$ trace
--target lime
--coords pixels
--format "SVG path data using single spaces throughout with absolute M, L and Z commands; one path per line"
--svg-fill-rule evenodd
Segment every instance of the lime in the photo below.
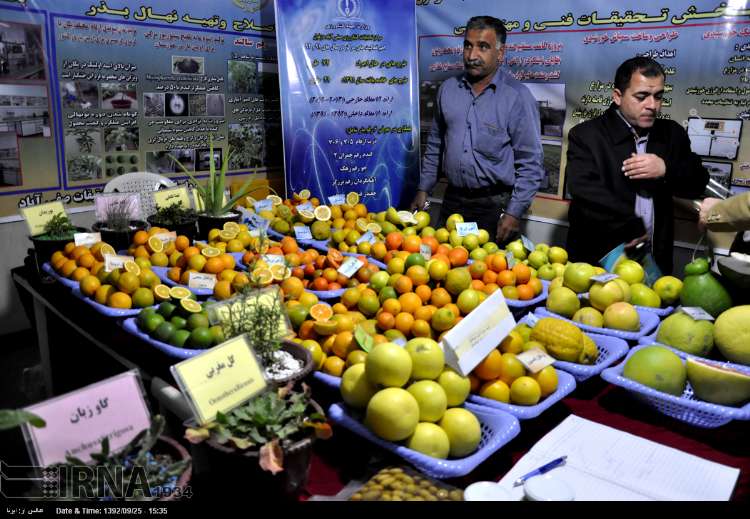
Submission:
M 170 320 L 170 322 L 174 325 L 177 330 L 181 330 L 187 326 L 187 320 L 181 316 L 175 315 Z
M 159 305 L 158 309 L 158 313 L 162 315 L 163 317 L 167 319 L 171 318 L 175 311 L 177 307 L 172 303 L 167 300 Z
M 170 322 L 162 322 L 157 328 L 154 333 L 154 337 L 160 341 L 168 343 L 176 329 L 174 325 Z
M 289 309 L 288 313 L 291 323 L 296 331 L 306 319 L 309 313 L 309 308 L 301 304 L 299 304 Z
M 205 314 L 201 312 L 202 313 L 194 313 L 189 316 L 187 320 L 187 325 L 188 329 L 193 330 L 202 327 L 208 328 L 210 325 L 208 318 Z
M 160 314 L 154 313 L 152 314 L 147 314 L 144 318 L 141 324 L 140 328 L 148 334 L 153 334 L 161 324 L 165 322 L 165 318 Z
M 191 336 L 191 332 L 185 329 L 177 329 L 173 334 L 169 342 L 173 346 L 183 348 L 190 337 Z
M 405 265 L 405 269 L 408 270 L 412 266 L 416 265 L 421 266 L 425 266 L 426 262 L 424 258 L 421 253 L 411 253 L 406 259 Z
M 223 329 L 221 325 L 216 325 L 209 328 L 209 330 L 212 336 L 213 344 L 216 345 L 223 343 L 225 341 L 225 337 Z
M 156 299 L 160 301 L 165 301 L 170 299 L 170 290 L 168 286 L 163 284 L 159 284 L 152 288 Z
M 136 289 L 132 296 L 133 306 L 140 308 L 152 306 L 154 303 L 154 296 L 152 290 L 148 288 L 141 287 L 141 288 Z
M 213 337 L 212 333 L 208 328 L 204 327 L 200 327 L 193 330 L 190 335 L 190 340 L 189 342 L 192 347 L 197 348 L 203 349 L 211 347 L 213 343 Z

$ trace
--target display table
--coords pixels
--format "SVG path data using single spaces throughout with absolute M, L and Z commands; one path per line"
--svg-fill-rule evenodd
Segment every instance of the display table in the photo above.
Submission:
M 175 388 L 168 368 L 176 362 L 118 327 L 114 319 L 98 314 L 85 303 L 73 297 L 68 289 L 58 283 L 42 284 L 30 269 L 20 267 L 12 270 L 12 277 L 36 330 L 48 394 L 56 395 L 129 369 L 139 369 L 147 389 L 156 402 L 182 419 L 187 410 Z M 633 398 L 628 392 L 595 377 L 580 384 L 575 392 L 534 419 L 522 421 L 520 434 L 470 474 L 448 482 L 462 488 L 475 481 L 500 479 L 538 440 L 570 414 L 600 423 L 712 461 L 739 468 L 741 472 L 732 499 L 738 501 L 750 501 L 750 423 L 736 421 L 716 429 L 700 429 L 672 419 L 652 410 Z M 332 439 L 316 443 L 307 490 L 302 499 L 317 495 L 335 496 L 351 479 L 367 478 L 377 466 L 404 464 L 403 460 L 390 454 L 337 426 Z M 339 399 L 335 391 L 313 383 L 313 392 L 316 400 L 325 406 Z M 66 381 L 58 383 L 58 377 Z

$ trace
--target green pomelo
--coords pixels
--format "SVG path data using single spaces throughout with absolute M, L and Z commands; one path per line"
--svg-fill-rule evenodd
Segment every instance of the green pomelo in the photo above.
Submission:
M 717 319 L 714 324 L 714 341 L 717 347 L 724 357 L 733 362 L 746 365 L 750 365 L 750 305 L 744 305 L 732 308 L 722 313 Z
M 627 361 L 624 367 L 623 376 L 659 391 L 678 396 L 682 395 L 685 388 L 687 377 L 686 369 L 681 360 L 676 354 L 666 348 L 654 345 L 646 347 L 634 353 Z
M 689 316 L 681 312 L 677 312 L 664 319 L 659 328 L 656 339 L 657 342 L 667 345 L 694 355 L 706 357 L 714 346 L 714 323 L 704 320 L 694 320 Z

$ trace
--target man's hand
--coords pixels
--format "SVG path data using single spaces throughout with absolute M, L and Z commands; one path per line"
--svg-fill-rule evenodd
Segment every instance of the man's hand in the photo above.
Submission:
M 666 166 L 662 158 L 654 154 L 649 153 L 645 154 L 637 154 L 633 153 L 630 158 L 626 159 L 623 163 L 622 170 L 625 176 L 631 179 L 637 180 L 661 178 L 666 174 Z
M 699 228 L 704 231 L 707 224 L 708 215 L 713 207 L 719 202 L 721 201 L 721 199 L 715 198 L 705 198 L 700 205 L 699 224 Z
M 520 232 L 520 219 L 508 214 L 503 214 L 498 223 L 496 231 L 496 242 L 500 244 L 507 240 L 514 232 Z
M 649 237 L 648 233 L 643 235 L 625 244 L 625 249 L 629 249 L 634 247 L 640 243 L 648 241 Z
M 410 209 L 413 213 L 414 210 L 424 210 L 426 205 L 427 197 L 427 193 L 424 191 L 417 191 L 414 199 L 411 204 Z

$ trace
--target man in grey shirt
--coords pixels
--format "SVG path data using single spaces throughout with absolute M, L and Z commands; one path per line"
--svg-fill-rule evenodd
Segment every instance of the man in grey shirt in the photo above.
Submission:
M 461 213 L 466 221 L 476 221 L 479 227 L 488 230 L 500 244 L 516 238 L 520 229 L 520 219 L 530 205 L 543 177 L 540 119 L 536 101 L 528 89 L 498 66 L 503 59 L 506 31 L 501 21 L 488 15 L 470 18 L 466 27 L 463 52 L 465 71 L 461 76 L 448 79 L 439 88 L 435 105 L 435 114 L 422 163 L 421 175 L 417 193 L 411 207 L 421 209 L 425 207 L 427 195 L 435 186 L 440 169 L 447 177 L 449 185 L 443 201 L 439 225 L 443 224 L 450 214 Z

